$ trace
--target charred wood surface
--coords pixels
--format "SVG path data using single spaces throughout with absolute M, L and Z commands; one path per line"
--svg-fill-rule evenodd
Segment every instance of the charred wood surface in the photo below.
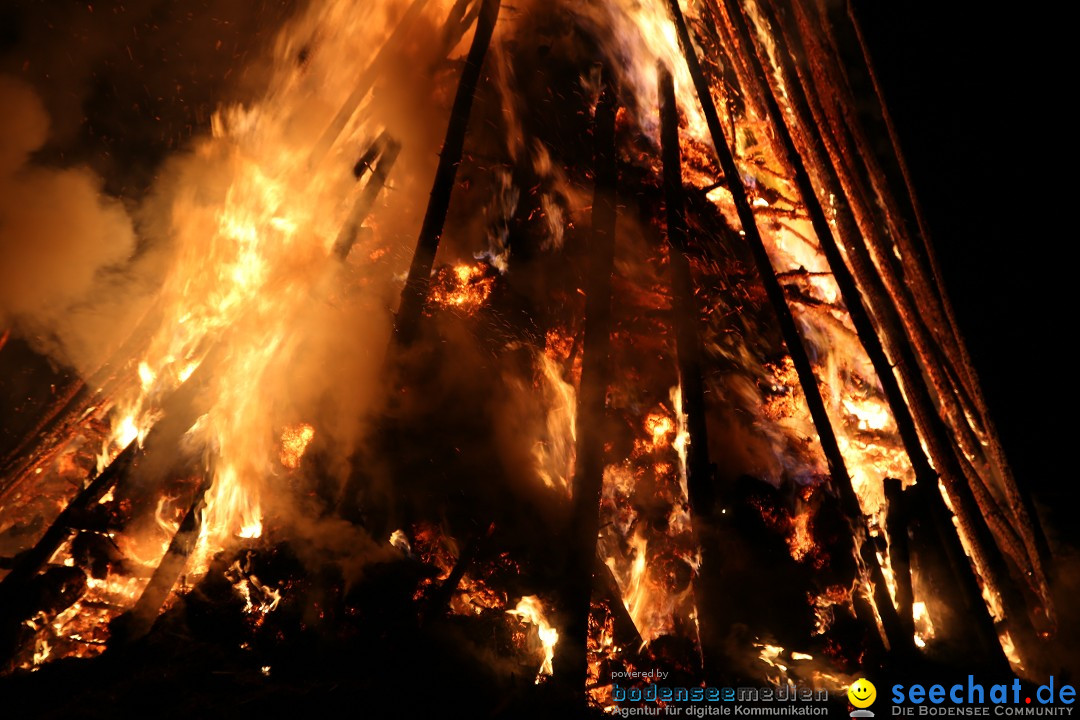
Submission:
M 389 173 L 396 161 L 401 149 L 401 144 L 385 132 L 377 137 L 372 146 L 358 162 L 354 172 L 358 177 L 362 176 L 367 168 L 371 169 L 370 175 L 346 222 L 341 228 L 334 245 L 333 252 L 338 259 L 344 261 L 348 256 L 360 233 L 362 225 L 371 211 L 381 190 L 385 187 Z

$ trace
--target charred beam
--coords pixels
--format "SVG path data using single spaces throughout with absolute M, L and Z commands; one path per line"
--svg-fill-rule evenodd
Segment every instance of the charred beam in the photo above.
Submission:
M 354 174 L 362 175 L 366 168 L 371 167 L 371 173 L 346 222 L 342 227 L 336 239 L 333 251 L 338 259 L 344 261 L 348 256 L 360 232 L 362 224 L 369 214 L 381 190 L 385 187 L 388 176 L 401 150 L 401 144 L 384 132 L 378 136 L 369 149 L 357 164 Z
M 202 481 L 198 483 L 191 503 L 165 554 L 133 608 L 127 613 L 117 618 L 110 627 L 112 637 L 122 643 L 136 640 L 150 631 L 171 591 L 185 569 L 188 558 L 198 539 L 201 525 L 201 512 L 205 503 L 205 495 L 211 483 L 212 473 L 206 473 Z
M 668 240 L 672 247 L 669 257 L 672 275 L 673 309 L 682 400 L 690 441 L 687 451 L 687 482 L 691 510 L 702 517 L 711 515 L 715 499 L 708 452 L 701 342 L 698 332 L 700 312 L 695 300 L 689 261 L 686 255 L 688 242 L 677 111 L 673 77 L 667 68 L 660 68 L 659 77 L 662 157 Z
M 173 392 L 163 406 L 163 416 L 148 434 L 143 445 L 133 439 L 115 458 L 111 463 L 71 500 L 34 546 L 16 558 L 16 566 L 0 583 L 0 607 L 6 606 L 3 601 L 14 596 L 37 575 L 75 528 L 79 527 L 81 518 L 111 489 L 129 480 L 140 459 L 158 447 L 174 453 L 181 437 L 199 417 L 197 398 L 208 375 L 219 359 L 222 346 L 218 344 L 210 350 L 199 367 L 189 379 Z
M 669 255 L 672 278 L 673 311 L 682 402 L 689 438 L 686 461 L 687 491 L 694 529 L 703 557 L 698 573 L 703 579 L 708 573 L 709 579 L 693 583 L 697 608 L 712 608 L 712 613 L 698 612 L 703 667 L 707 673 L 715 670 L 720 635 L 711 626 L 716 618 L 725 617 L 721 607 L 724 601 L 715 590 L 723 585 L 714 557 L 714 510 L 717 492 L 713 483 L 713 474 L 708 451 L 708 437 L 702 364 L 703 352 L 698 327 L 701 315 L 695 296 L 687 250 L 688 240 L 677 107 L 673 76 L 668 68 L 660 66 L 658 79 L 660 101 L 661 145 L 668 240 L 671 246 Z
M 967 370 L 973 377 L 976 373 L 943 283 L 942 276 L 931 242 L 929 227 L 925 220 L 895 127 L 881 88 L 873 60 L 865 41 L 854 4 L 847 2 L 847 13 L 874 91 L 895 159 L 906 190 L 906 196 L 922 242 L 922 251 L 930 270 L 929 275 L 934 281 L 930 285 L 937 295 L 954 337 L 962 370 Z M 1016 481 L 1000 443 L 1000 439 L 985 402 L 977 378 L 970 377 L 970 390 L 977 408 L 980 412 L 990 444 L 991 456 L 1002 470 L 1002 480 L 1010 506 L 1020 526 L 1020 533 L 1033 562 L 1046 569 L 1052 566 L 1050 549 L 1045 533 L 1039 522 L 1030 493 Z
M 1026 635 L 1031 633 L 1021 597 L 1014 588 L 987 522 L 997 510 L 987 502 L 988 494 L 981 503 L 964 471 L 962 453 L 949 438 L 948 428 L 937 411 L 914 348 L 903 330 L 902 319 L 870 256 L 852 209 L 847 203 L 836 203 L 836 219 L 847 241 L 847 262 L 839 251 L 807 173 L 763 72 L 740 10 L 732 8 L 733 24 L 740 26 L 746 53 L 757 66 L 763 94 L 797 175 L 823 251 L 829 263 L 861 341 L 874 366 L 891 409 L 906 452 L 919 482 L 936 488 L 938 477 L 920 441 L 920 429 L 961 523 L 970 540 L 976 560 L 1002 594 L 1018 629 Z M 817 164 L 831 187 L 841 188 L 840 178 L 818 129 L 782 32 L 775 33 L 781 70 L 787 77 L 787 93 L 793 112 L 809 130 L 804 136 L 810 154 L 818 158 Z M 930 516 L 941 520 L 948 512 L 933 493 L 925 496 L 927 501 L 941 504 Z M 863 301 L 864 295 L 872 305 L 881 333 L 880 338 Z M 967 560 L 953 569 L 958 574 L 972 574 Z M 965 581 L 959 585 L 970 593 L 978 583 Z M 975 622 L 986 631 L 988 616 Z M 889 357 L 882 343 L 883 337 L 888 346 Z M 979 595 L 964 601 L 972 603 Z
M 891 646 L 902 646 L 904 641 L 896 611 L 889 596 L 882 571 L 870 544 L 859 500 L 854 490 L 811 363 L 797 326 L 762 239 L 735 160 L 727 143 L 709 87 L 690 37 L 678 0 L 668 0 L 684 55 L 697 92 L 728 187 L 732 195 L 739 219 L 767 295 L 778 317 L 780 328 L 801 384 L 836 491 L 853 530 L 853 539 L 862 575 L 873 593 L 878 612 Z
M 565 584 L 562 607 L 565 619 L 555 660 L 554 675 L 568 693 L 583 700 L 586 675 L 588 626 L 599 523 L 599 509 L 603 478 L 607 380 L 610 366 L 611 301 L 616 215 L 617 160 L 615 124 L 617 101 L 610 74 L 605 71 L 604 88 L 596 107 L 594 123 L 595 161 L 595 183 L 590 244 L 586 280 L 586 303 L 581 385 L 577 408 L 578 432 Z
M 118 478 L 130 468 L 138 453 L 138 444 L 133 442 L 101 473 L 73 498 L 34 546 L 14 559 L 13 568 L 0 583 L 0 607 L 11 607 L 17 595 L 42 569 L 57 550 L 70 535 L 72 525 L 117 482 Z
M 500 8 L 500 0 L 483 0 L 476 28 L 456 94 L 445 139 L 436 172 L 430 198 L 420 232 L 416 249 L 401 298 L 395 325 L 395 336 L 400 345 L 409 345 L 415 337 L 428 290 L 431 272 L 445 223 L 458 168 L 461 161 L 471 109 L 486 53 L 492 37 Z

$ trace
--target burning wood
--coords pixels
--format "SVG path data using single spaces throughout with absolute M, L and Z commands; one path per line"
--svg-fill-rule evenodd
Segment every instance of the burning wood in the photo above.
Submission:
M 58 391 L 29 434 L 15 436 L 0 465 L 0 655 L 5 669 L 50 672 L 54 659 L 109 654 L 123 663 L 161 642 L 221 643 L 262 678 L 296 672 L 296 658 L 331 648 L 376 678 L 428 651 L 484 681 L 475 714 L 521 708 L 537 697 L 563 708 L 617 710 L 615 680 L 661 671 L 688 686 L 748 681 L 840 691 L 854 676 L 927 658 L 956 664 L 972 653 L 996 673 L 1036 667 L 1041 634 L 1053 619 L 1044 537 L 1006 460 L 953 318 L 914 198 L 895 198 L 852 109 L 834 28 L 815 4 L 606 0 L 583 7 L 501 6 L 499 0 L 380 0 L 367 6 L 342 0 L 296 11 L 273 48 L 265 97 L 217 111 L 168 190 L 170 247 L 141 320 L 115 358 Z

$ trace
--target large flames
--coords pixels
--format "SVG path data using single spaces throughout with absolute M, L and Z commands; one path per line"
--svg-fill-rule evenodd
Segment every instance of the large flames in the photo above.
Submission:
M 318 464 L 316 447 L 344 440 L 336 428 L 296 420 L 327 398 L 299 397 L 294 368 L 342 347 L 312 330 L 311 316 L 352 321 L 376 312 L 386 292 L 399 290 L 405 267 L 398 236 L 412 236 L 431 166 L 432 141 L 410 116 L 409 91 L 429 101 L 441 89 L 434 69 L 370 100 L 355 101 L 356 83 L 378 49 L 414 6 L 401 0 L 317 3 L 283 31 L 274 49 L 267 93 L 260 101 L 216 112 L 211 133 L 175 164 L 179 181 L 167 210 L 172 256 L 124 379 L 93 412 L 96 472 L 106 470 L 129 446 L 142 447 L 158 423 L 185 413 L 176 399 L 186 388 L 196 409 L 182 430 L 185 459 L 168 470 L 168 488 L 143 528 L 100 536 L 116 549 L 117 561 L 90 579 L 80 599 L 57 614 L 28 621 L 39 634 L 27 664 L 34 667 L 64 654 L 96 655 L 109 639 L 105 623 L 137 600 L 150 575 L 120 573 L 124 561 L 148 571 L 162 561 L 189 508 L 199 508 L 199 532 L 186 566 L 191 579 L 207 572 L 216 553 L 271 536 L 290 512 L 295 478 Z M 589 640 L 593 702 L 609 705 L 600 664 L 631 667 L 664 641 L 675 639 L 700 656 L 698 589 L 702 560 L 690 507 L 687 459 L 690 437 L 676 355 L 669 256 L 649 218 L 620 218 L 611 378 L 606 394 L 613 436 L 605 447 L 597 573 L 609 572 L 614 598 L 594 603 Z M 713 87 L 768 252 L 815 366 L 817 379 L 890 594 L 898 596 L 886 540 L 885 477 L 913 485 L 914 474 L 872 362 L 861 344 L 758 95 L 729 85 Z M 721 369 L 709 376 L 710 422 L 721 422 L 743 444 L 718 461 L 788 493 L 787 502 L 754 506 L 796 566 L 818 571 L 830 564 L 815 523 L 827 479 L 826 465 L 792 362 L 752 317 L 757 299 L 731 286 L 742 273 L 712 238 L 689 253 L 702 307 L 701 325 L 707 359 Z M 662 0 L 609 0 L 570 11 L 596 36 L 628 97 L 618 122 L 658 148 L 657 63 L 674 71 L 686 186 L 701 189 L 717 218 L 739 228 L 734 200 L 711 155 L 709 132 L 683 59 L 668 7 Z M 436 568 L 414 595 L 429 600 L 450 582 L 447 609 L 460 617 L 504 616 L 520 652 L 538 660 L 536 683 L 551 676 L 559 636 L 551 610 L 535 594 L 509 593 L 498 585 L 495 560 L 470 562 L 459 541 L 430 524 L 418 523 L 389 537 L 400 555 Z M 527 443 L 533 476 L 563 510 L 573 498 L 581 368 L 580 323 L 575 318 L 503 344 L 530 355 L 517 385 L 537 398 Z M 449 313 L 511 325 L 495 306 L 508 269 L 506 248 L 489 249 L 435 270 L 425 304 L 429 317 Z M 347 260 L 333 254 L 358 195 L 352 164 L 380 133 L 400 131 L 416 142 L 409 171 L 397 174 Z M 568 169 L 556 167 L 541 141 L 525 149 L 520 138 L 509 143 L 514 161 L 533 164 L 549 234 L 536 251 L 556 254 L 588 208 Z M 844 674 L 819 653 L 788 651 L 766 638 L 752 639 L 761 676 L 786 684 L 799 666 L 816 682 L 838 688 Z M 832 580 L 814 588 L 802 608 L 815 617 L 815 643 L 871 588 Z M 282 603 L 283 589 L 258 580 L 247 556 L 224 572 L 256 626 Z M 453 3 L 432 1 L 421 13 L 411 51 L 430 43 L 431 68 L 461 49 L 438 29 Z M 915 643 L 921 648 L 934 641 L 936 628 L 923 597 L 914 599 Z M 520 27 L 507 20 L 497 32 L 494 58 L 504 60 Z M 660 177 L 659 155 L 642 153 L 634 161 L 643 176 Z M 388 342 L 386 327 L 368 328 L 356 352 Z M 741 88 L 754 86 L 745 65 L 735 61 L 727 71 Z M 616 616 L 629 617 L 634 643 L 616 639 Z M 78 549 L 69 541 L 53 561 L 71 567 Z M 332 360 L 321 357 L 304 375 L 333 373 Z M 697 23 L 705 6 L 684 1 L 683 10 Z M 327 118 L 351 106 L 343 125 L 327 129 Z M 494 80 L 506 94 L 514 80 L 502 69 Z M 723 37 L 713 50 L 738 55 Z M 415 88 L 422 78 L 437 89 Z

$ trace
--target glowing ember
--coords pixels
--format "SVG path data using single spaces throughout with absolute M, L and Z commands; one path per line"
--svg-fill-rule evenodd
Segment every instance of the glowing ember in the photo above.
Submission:
M 315 430 L 310 424 L 302 423 L 284 428 L 281 437 L 281 450 L 279 458 L 283 466 L 290 469 L 295 469 L 299 467 L 301 459 L 315 434 Z
M 232 583 L 233 587 L 244 601 L 244 612 L 252 616 L 255 624 L 260 624 L 265 616 L 276 609 L 281 601 L 282 595 L 280 590 L 269 586 L 261 582 L 258 577 L 250 572 L 252 553 L 248 552 L 243 565 L 239 559 L 233 563 L 225 573 L 225 577 Z
M 793 527 L 792 532 L 788 539 L 789 550 L 793 559 L 800 562 L 809 554 L 814 551 L 816 547 L 810 529 L 810 516 L 808 512 L 804 512 L 795 516 L 793 520 Z
M 456 309 L 468 313 L 474 312 L 486 302 L 494 285 L 494 278 L 489 272 L 490 265 L 482 262 L 475 265 L 459 264 L 450 269 L 441 270 L 432 278 L 429 296 L 429 303 L 434 306 Z
M 675 429 L 674 423 L 669 416 L 660 414 L 653 413 L 648 416 L 645 421 L 645 429 L 652 435 L 652 441 L 655 446 L 660 447 L 667 445 L 669 441 L 669 437 Z

